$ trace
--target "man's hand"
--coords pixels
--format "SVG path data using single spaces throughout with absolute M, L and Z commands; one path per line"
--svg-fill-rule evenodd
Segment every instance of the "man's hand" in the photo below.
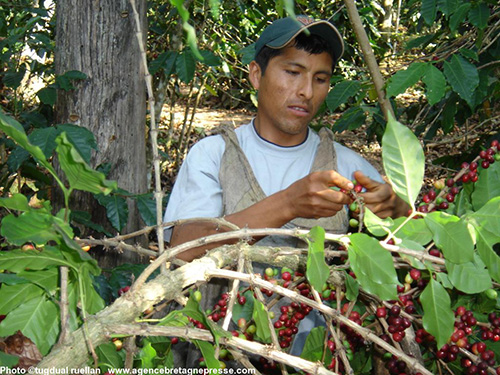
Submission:
M 350 204 L 352 200 L 348 195 L 340 191 L 330 189 L 336 187 L 347 190 L 351 190 L 354 187 L 351 181 L 332 170 L 315 172 L 295 182 L 282 192 L 285 197 L 284 205 L 289 211 L 288 215 L 291 220 L 298 217 L 307 218 L 312 218 L 329 217 L 334 215 L 346 205 Z
M 358 195 L 364 199 L 364 202 L 368 208 L 378 216 L 382 218 L 390 217 L 395 218 L 407 215 L 410 206 L 396 195 L 394 191 L 390 185 L 386 183 L 380 183 L 371 179 L 363 174 L 361 171 L 355 171 L 354 176 L 357 183 L 363 186 L 367 191 Z

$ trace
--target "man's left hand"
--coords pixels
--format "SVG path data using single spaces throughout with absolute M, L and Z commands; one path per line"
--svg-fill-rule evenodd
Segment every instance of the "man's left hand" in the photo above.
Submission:
M 378 216 L 382 218 L 390 217 L 394 218 L 407 215 L 410 208 L 409 205 L 396 195 L 390 184 L 377 182 L 364 175 L 360 170 L 353 173 L 357 183 L 361 185 L 365 188 L 365 192 L 359 193 L 359 196 L 363 198 L 365 205 Z

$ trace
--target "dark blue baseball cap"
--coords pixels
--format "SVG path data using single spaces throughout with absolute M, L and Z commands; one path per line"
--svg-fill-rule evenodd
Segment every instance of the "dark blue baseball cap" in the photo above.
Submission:
M 255 45 L 255 57 L 261 50 L 265 46 L 275 49 L 280 49 L 286 47 L 297 35 L 306 30 L 323 38 L 329 45 L 334 53 L 334 64 L 340 59 L 344 51 L 344 47 L 343 40 L 338 30 L 330 21 L 324 20 L 315 20 L 314 18 L 302 15 L 295 17 L 288 17 L 276 20 L 264 30 Z

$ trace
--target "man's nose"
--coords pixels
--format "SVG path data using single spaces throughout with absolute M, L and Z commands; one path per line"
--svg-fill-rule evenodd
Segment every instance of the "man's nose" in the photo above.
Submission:
M 301 83 L 300 82 L 299 92 L 299 96 L 303 97 L 307 99 L 311 99 L 313 95 L 313 81 L 311 78 L 307 77 L 308 78 L 303 79 Z

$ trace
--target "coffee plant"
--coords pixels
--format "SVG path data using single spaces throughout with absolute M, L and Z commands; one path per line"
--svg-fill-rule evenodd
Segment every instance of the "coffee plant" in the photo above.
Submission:
M 175 247 L 160 255 L 148 266 L 120 266 L 105 276 L 87 252 L 94 239 L 77 239 L 69 221 L 71 211 L 68 205 L 56 214 L 51 213 L 50 201 L 31 202 L 21 193 L 0 199 L 0 206 L 8 211 L 0 223 L 4 249 L 0 252 L 0 315 L 0 336 L 23 335 L 38 352 L 37 365 L 41 368 L 98 366 L 103 372 L 126 366 L 141 368 L 175 367 L 174 352 L 181 341 L 190 341 L 200 352 L 197 366 L 220 369 L 238 364 L 271 373 L 278 371 L 317 373 L 372 373 L 382 366 L 391 374 L 429 374 L 433 373 L 480 374 L 499 373 L 500 308 L 497 292 L 500 275 L 500 259 L 497 253 L 500 240 L 500 168 L 498 146 L 496 140 L 447 181 L 439 181 L 428 191 L 421 193 L 424 174 L 424 154 L 419 142 L 410 130 L 391 118 L 383 139 L 383 159 L 387 176 L 398 195 L 412 207 L 408 217 L 382 220 L 365 208 L 355 189 L 360 227 L 345 235 L 330 235 L 318 226 L 308 232 L 280 229 L 244 229 L 218 234 Z M 21 125 L 8 116 L 1 114 L 0 128 L 57 181 L 68 203 L 72 190 L 79 189 L 107 196 L 117 189 L 116 184 L 90 168 L 63 131 L 56 139 L 56 152 L 67 182 L 62 182 L 42 150 L 31 142 Z M 307 254 L 298 249 L 278 249 L 238 244 L 214 249 L 203 258 L 162 273 L 155 273 L 161 264 L 189 248 L 221 240 L 274 234 L 300 237 L 308 246 Z M 308 331 L 301 353 L 289 354 L 302 322 L 314 313 L 321 315 L 323 322 Z M 0 353 L 0 367 L 26 366 L 26 359 L 6 339 Z M 212 278 L 232 279 L 229 289 L 215 299 L 196 288 Z M 253 273 L 252 261 L 268 263 L 262 275 Z M 176 299 L 185 305 L 166 314 L 162 311 Z

